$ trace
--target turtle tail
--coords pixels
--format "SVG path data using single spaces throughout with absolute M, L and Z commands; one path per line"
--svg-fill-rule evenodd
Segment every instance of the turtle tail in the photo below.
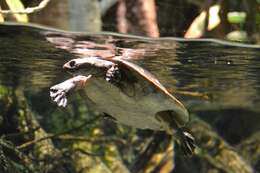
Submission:
M 179 128 L 177 132 L 177 134 L 179 138 L 180 146 L 185 156 L 189 156 L 193 155 L 194 151 L 196 147 L 195 142 L 195 138 L 188 132 L 181 128 Z

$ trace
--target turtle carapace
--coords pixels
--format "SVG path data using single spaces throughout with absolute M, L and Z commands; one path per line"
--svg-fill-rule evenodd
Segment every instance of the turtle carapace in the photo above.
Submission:
M 164 131 L 176 137 L 181 143 L 184 152 L 189 155 L 193 153 L 195 146 L 193 136 L 187 132 L 183 130 L 183 128 L 189 120 L 189 116 L 188 112 L 181 102 L 179 101 L 171 94 L 167 90 L 153 75 L 143 68 L 120 57 L 107 58 L 105 59 L 98 57 L 85 57 L 71 60 L 64 64 L 63 68 L 74 75 L 74 77 L 54 86 L 50 90 L 50 95 L 57 104 L 64 107 L 67 105 L 67 93 L 72 91 L 75 89 L 82 89 L 84 92 L 87 100 L 90 107 L 101 113 L 104 113 L 114 118 L 117 122 L 140 129 L 147 129 Z

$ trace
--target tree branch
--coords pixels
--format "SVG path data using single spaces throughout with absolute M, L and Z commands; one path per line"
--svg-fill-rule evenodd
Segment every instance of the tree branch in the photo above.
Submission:
M 99 116 L 97 117 L 96 117 L 90 120 L 83 123 L 79 126 L 72 128 L 56 134 L 52 134 L 41 138 L 32 140 L 18 146 L 17 147 L 18 149 L 22 149 L 32 145 L 36 143 L 47 139 L 54 138 L 58 136 L 59 136 L 69 133 L 73 131 L 75 131 L 84 127 L 85 125 L 90 124 L 99 119 L 101 117 Z
M 51 1 L 49 0 L 42 0 L 39 4 L 38 6 L 33 7 L 29 7 L 23 10 L 14 11 L 10 10 L 0 10 L 0 13 L 5 14 L 28 14 L 36 12 L 42 10 L 45 6 L 46 8 L 47 4 Z

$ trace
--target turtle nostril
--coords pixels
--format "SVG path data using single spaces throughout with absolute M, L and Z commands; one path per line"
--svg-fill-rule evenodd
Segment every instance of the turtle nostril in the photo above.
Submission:
M 71 61 L 69 64 L 70 67 L 74 67 L 76 63 L 75 61 Z
M 50 91 L 51 92 L 55 93 L 59 90 L 51 88 Z

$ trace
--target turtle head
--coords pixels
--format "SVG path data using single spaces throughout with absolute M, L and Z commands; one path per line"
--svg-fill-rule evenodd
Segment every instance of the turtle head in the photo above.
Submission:
M 106 63 L 103 60 L 96 57 L 87 57 L 85 58 L 81 58 L 73 59 L 69 61 L 63 65 L 63 69 L 64 69 L 70 73 L 71 73 L 74 75 L 84 75 L 101 76 L 105 74 L 107 69 L 104 67 L 106 67 Z

